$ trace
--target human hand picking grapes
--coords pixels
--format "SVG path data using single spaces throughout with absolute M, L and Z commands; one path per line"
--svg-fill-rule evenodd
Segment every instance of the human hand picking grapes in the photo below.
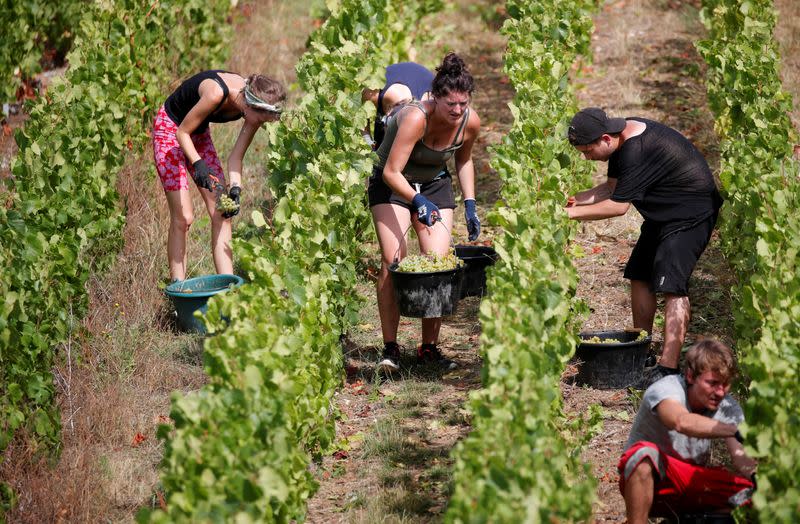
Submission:
M 220 198 L 219 209 L 225 219 L 230 218 L 238 214 L 240 209 L 240 202 L 241 186 L 232 186 L 228 195 L 223 194 Z

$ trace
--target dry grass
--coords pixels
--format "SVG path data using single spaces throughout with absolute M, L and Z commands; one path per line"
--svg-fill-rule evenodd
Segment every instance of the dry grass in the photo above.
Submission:
M 166 241 L 168 210 L 152 164 L 152 154 L 149 146 L 138 155 L 131 155 L 117 182 L 127 218 L 123 248 L 113 268 L 106 274 L 93 276 L 89 286 L 90 315 L 77 325 L 74 339 L 58 349 L 58 363 L 54 371 L 63 426 L 63 450 L 55 465 L 37 456 L 23 436 L 11 445 L 0 468 L 1 477 L 13 486 L 19 498 L 19 505 L 6 516 L 10 522 L 67 522 L 130 521 L 141 506 L 158 503 L 158 468 L 163 448 L 155 435 L 158 424 L 168 422 L 170 392 L 196 390 L 206 381 L 202 369 L 202 337 L 175 333 L 171 310 L 157 283 L 167 278 Z M 294 80 L 294 63 L 302 51 L 310 26 L 307 3 L 271 1 L 240 5 L 233 56 L 227 68 L 244 73 L 258 71 L 275 76 L 288 84 Z M 191 229 L 188 250 L 190 276 L 213 272 L 209 243 L 209 222 L 198 194 L 193 195 L 196 221 Z M 250 192 L 244 202 L 246 208 L 262 190 L 262 183 L 248 184 L 264 170 L 262 157 L 266 144 L 262 135 L 249 149 L 243 183 Z M 239 127 L 231 124 L 215 130 L 217 148 L 224 163 Z
M 775 36 L 780 44 L 782 60 L 782 77 L 784 88 L 793 95 L 794 109 L 791 116 L 796 129 L 800 130 L 800 19 L 797 15 L 797 0 L 775 0 L 775 6 L 779 13 Z

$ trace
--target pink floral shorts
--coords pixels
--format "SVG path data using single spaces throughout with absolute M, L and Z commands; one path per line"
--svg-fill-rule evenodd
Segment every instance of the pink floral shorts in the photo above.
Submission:
M 189 164 L 177 140 L 176 134 L 178 127 L 170 118 L 162 105 L 155 119 L 153 131 L 153 140 L 154 158 L 157 171 L 165 191 L 189 190 L 187 172 L 193 174 L 193 166 Z M 210 129 L 207 129 L 204 133 L 190 136 L 198 153 L 221 183 L 225 185 L 224 172 L 212 141 Z

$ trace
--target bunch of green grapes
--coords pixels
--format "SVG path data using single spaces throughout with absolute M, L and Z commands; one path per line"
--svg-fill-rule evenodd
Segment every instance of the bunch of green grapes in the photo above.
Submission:
M 593 336 L 589 338 L 584 340 L 583 339 L 583 343 L 594 344 L 604 344 L 623 343 L 619 339 L 613 338 L 601 338 L 598 336 Z M 645 330 L 640 330 L 638 335 L 635 341 L 638 342 L 645 340 L 650 334 Z
M 621 341 L 617 339 L 613 338 L 605 338 L 601 339 L 599 336 L 594 336 L 590 338 L 583 341 L 584 343 L 595 344 L 605 344 L 620 343 Z
M 218 207 L 219 211 L 223 213 L 229 213 L 237 210 L 240 206 L 232 199 L 227 195 L 224 194 L 220 196 Z
M 426 273 L 453 270 L 462 264 L 451 249 L 450 253 L 443 255 L 434 254 L 428 255 L 415 255 L 407 257 L 399 264 L 397 270 L 401 272 Z

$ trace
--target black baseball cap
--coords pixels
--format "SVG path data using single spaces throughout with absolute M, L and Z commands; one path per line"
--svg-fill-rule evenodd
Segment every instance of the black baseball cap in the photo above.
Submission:
M 623 118 L 609 118 L 601 108 L 591 107 L 580 110 L 572 119 L 568 131 L 568 139 L 570 143 L 575 146 L 591 144 L 597 140 L 604 134 L 612 134 L 619 133 L 626 127 L 626 120 Z

